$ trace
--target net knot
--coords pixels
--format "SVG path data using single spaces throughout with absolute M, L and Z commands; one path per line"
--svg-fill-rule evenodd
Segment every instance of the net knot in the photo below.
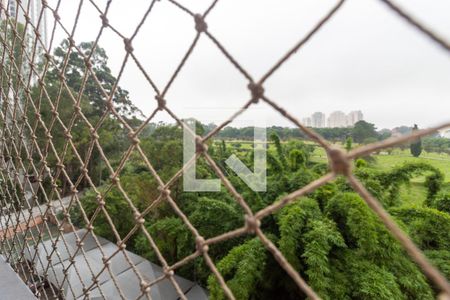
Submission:
M 208 245 L 206 245 L 205 240 L 202 236 L 197 236 L 195 239 L 196 248 L 198 252 L 203 253 L 207 252 L 209 249 Z
M 196 153 L 200 154 L 203 153 L 207 152 L 208 148 L 207 145 L 204 144 L 202 139 L 201 138 L 197 136 L 195 139 L 196 149 Z
M 195 24 L 195 28 L 199 33 L 207 30 L 207 25 L 202 15 L 200 14 L 195 14 L 194 16 Z
M 103 207 L 105 204 L 105 202 L 102 196 L 101 195 L 97 195 L 96 198 L 98 206 Z
M 117 176 L 117 174 L 114 174 L 110 176 L 111 182 L 113 185 L 117 185 L 120 181 L 120 180 Z
M 103 256 L 102 259 L 103 264 L 106 265 L 110 265 L 111 262 L 107 256 Z
M 76 115 L 80 114 L 81 110 L 80 106 L 75 105 L 74 107 L 74 111 L 75 115 Z
M 99 136 L 95 129 L 93 129 L 95 128 L 91 129 L 91 135 L 92 139 L 98 140 L 99 138 Z
M 86 167 L 82 167 L 84 168 L 81 168 L 81 173 L 82 171 L 83 176 L 87 176 L 88 174 L 88 169 Z
M 327 154 L 329 159 L 329 163 L 331 168 L 334 173 L 347 176 L 351 173 L 351 165 L 345 154 L 341 149 L 336 148 L 332 148 L 328 150 Z
M 158 189 L 164 197 L 168 197 L 170 194 L 170 190 L 165 188 L 166 187 L 159 186 Z
M 71 185 L 70 189 L 73 194 L 79 193 L 78 192 L 77 188 L 73 185 Z
M 174 271 L 169 268 L 170 267 L 164 267 L 164 269 L 163 267 L 164 273 L 166 277 L 170 277 L 174 275 Z
M 136 145 L 140 143 L 140 141 L 136 135 L 136 133 L 132 131 L 131 130 L 128 134 L 128 137 L 133 144 Z
M 53 11 L 53 15 L 55 20 L 59 22 L 60 21 L 60 17 L 56 11 Z
M 260 84 L 256 84 L 252 82 L 248 84 L 248 89 L 250 90 L 253 104 L 254 103 L 257 103 L 262 96 L 263 98 L 264 93 L 264 89 Z
M 112 101 L 113 100 L 108 100 L 106 103 L 107 108 L 109 111 L 113 111 L 114 109 L 114 105 Z
M 38 82 L 41 87 L 45 87 L 46 85 L 44 81 L 43 81 L 41 77 L 40 79 L 39 77 Z
M 107 15 L 101 14 L 100 17 L 102 21 L 102 26 L 104 27 L 108 27 L 109 25 L 109 21 L 107 17 L 105 16 Z
M 35 67 L 34 63 L 30 62 L 29 61 L 28 65 L 31 71 L 35 71 Z
M 126 53 L 130 53 L 134 51 L 134 48 L 132 46 L 132 41 L 130 39 L 126 38 L 124 38 L 125 50 L 128 52 Z
M 260 226 L 260 222 L 257 218 L 253 217 L 255 216 L 245 215 L 245 225 L 247 230 L 251 233 L 255 233 L 256 231 Z
M 52 111 L 51 112 L 52 114 L 55 118 L 59 116 L 59 115 L 58 111 L 54 108 L 50 110 Z
M 92 67 L 92 64 L 89 58 L 87 56 L 85 59 L 84 57 L 84 62 L 86 67 L 89 69 Z
M 72 139 L 72 135 L 71 135 L 70 131 L 66 130 L 64 132 L 64 137 L 67 139 Z
M 140 283 L 140 288 L 142 293 L 149 293 L 150 291 L 150 287 L 149 283 L 144 280 L 143 279 Z
M 145 219 L 141 216 L 143 215 L 137 214 L 135 216 L 136 224 L 141 225 L 145 223 Z
M 158 108 L 159 110 L 163 110 L 165 108 L 166 102 L 162 97 L 163 96 L 157 95 L 156 94 L 155 99 L 156 99 L 158 104 Z
M 73 38 L 71 37 L 68 38 L 69 48 L 71 48 L 75 46 L 75 42 Z
M 59 73 L 58 72 L 58 77 L 60 80 L 61 81 L 66 81 L 66 78 L 63 72 Z

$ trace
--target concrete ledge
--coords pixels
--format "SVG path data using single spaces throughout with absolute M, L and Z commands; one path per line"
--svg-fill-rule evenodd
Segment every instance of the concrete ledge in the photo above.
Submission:
M 5 260 L 1 254 L 0 256 L 0 299 L 5 300 L 26 300 L 31 299 L 35 300 L 36 298 L 18 275 Z

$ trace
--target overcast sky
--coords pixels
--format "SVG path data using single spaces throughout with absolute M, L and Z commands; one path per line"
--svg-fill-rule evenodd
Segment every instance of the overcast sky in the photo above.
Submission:
M 423 128 L 450 119 L 450 55 L 431 42 L 398 17 L 378 0 L 348 0 L 330 22 L 324 26 L 312 40 L 275 73 L 265 84 L 266 94 L 300 119 L 316 111 L 324 112 L 362 110 L 367 121 L 375 123 L 379 129 L 416 123 Z M 263 74 L 289 49 L 334 5 L 335 1 L 323 0 L 221 0 L 207 18 L 208 28 L 250 74 L 257 79 Z M 181 117 L 195 117 L 205 122 L 227 119 L 232 109 L 236 109 L 249 99 L 246 80 L 225 58 L 207 37 L 203 36 L 180 75 L 167 95 L 168 106 Z M 165 85 L 195 36 L 193 19 L 167 1 L 162 0 L 156 4 L 133 44 L 137 57 L 161 90 Z M 399 4 L 442 36 L 450 41 L 450 0 L 397 0 Z M 108 17 L 110 22 L 126 36 L 130 36 L 149 5 L 150 0 L 113 0 Z M 132 100 L 147 116 L 155 107 L 154 93 L 134 63 L 130 61 L 120 82 L 121 86 L 130 92 Z M 89 0 L 84 2 L 81 18 L 75 36 L 76 42 L 93 40 L 101 27 L 101 21 Z M 106 50 L 113 73 L 117 75 L 125 53 L 122 40 L 108 28 L 99 43 Z M 289 122 L 264 104 L 259 104 L 258 109 L 245 114 L 241 118 L 243 125 L 249 120 L 264 118 L 268 125 L 292 126 Z M 60 12 L 63 23 L 68 27 L 72 27 L 78 1 L 62 1 Z M 195 12 L 203 12 L 212 0 L 179 1 Z M 172 121 L 166 113 L 160 113 L 156 120 Z M 56 38 L 58 43 L 64 36 L 59 29 Z M 95 0 L 102 9 L 106 1 Z M 52 18 L 49 14 L 48 28 L 52 26 Z

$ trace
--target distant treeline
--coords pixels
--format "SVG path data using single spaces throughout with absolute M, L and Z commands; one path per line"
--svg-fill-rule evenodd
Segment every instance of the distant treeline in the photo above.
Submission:
M 345 141 L 348 137 L 352 137 L 354 141 L 359 143 L 372 142 L 376 140 L 382 140 L 390 137 L 390 132 L 382 131 L 378 132 L 373 124 L 361 120 L 352 127 L 338 128 L 314 128 L 312 129 L 326 139 L 333 142 L 341 141 Z M 228 139 L 249 140 L 253 139 L 253 127 L 247 127 L 239 128 L 227 126 L 216 135 L 217 138 Z M 293 128 L 276 126 L 267 127 L 267 137 L 275 133 L 281 140 L 298 139 L 306 139 L 307 137 L 304 132 L 297 128 Z M 207 132 L 212 129 L 212 125 L 203 126 Z
M 446 138 L 434 137 L 427 137 L 422 140 L 422 146 L 424 150 L 428 152 L 445 153 L 450 154 L 450 139 Z
M 228 139 L 250 140 L 253 139 L 253 134 L 254 130 L 253 127 L 248 127 L 238 128 L 229 126 L 225 128 L 218 133 L 217 138 Z M 306 139 L 306 135 L 301 130 L 297 128 L 293 128 L 276 126 L 272 126 L 267 128 L 267 134 L 269 137 L 272 133 L 276 133 L 282 140 L 297 139 Z M 345 140 L 349 136 L 351 136 L 352 130 L 354 128 L 314 128 L 314 131 L 318 133 L 322 136 L 328 140 L 333 141 L 338 141 Z
M 359 121 L 353 127 L 339 128 L 311 128 L 316 132 L 329 141 L 334 142 L 345 142 L 350 136 L 355 143 L 370 143 L 379 140 L 383 140 L 391 136 L 391 131 L 386 129 L 377 131 L 374 124 L 363 121 Z M 238 128 L 237 127 L 227 126 L 218 132 L 215 136 L 217 139 L 232 140 L 253 140 L 254 128 L 250 126 Z M 422 138 L 423 149 L 428 152 L 445 153 L 450 154 L 450 139 L 440 137 L 436 135 Z M 271 136 L 275 133 L 281 140 L 302 139 L 308 139 L 304 132 L 297 128 L 275 126 L 267 127 L 267 137 Z M 208 124 L 202 124 L 196 120 L 197 133 L 203 135 L 215 129 L 216 125 L 212 123 Z M 152 134 L 156 128 L 163 126 L 163 122 L 159 124 L 149 123 L 146 129 L 146 134 Z M 392 129 L 401 134 L 407 134 L 411 132 L 411 127 L 403 126 Z M 399 148 L 406 148 L 409 144 L 404 144 Z

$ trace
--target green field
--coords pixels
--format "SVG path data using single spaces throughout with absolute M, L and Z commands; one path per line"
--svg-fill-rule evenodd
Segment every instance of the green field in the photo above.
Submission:
M 439 169 L 445 176 L 445 181 L 450 184 L 450 155 L 446 154 L 431 153 L 423 152 L 420 157 L 416 158 L 411 155 L 409 149 L 404 150 L 398 149 L 394 149 L 390 155 L 386 152 L 381 152 L 373 156 L 376 158 L 376 166 L 380 168 L 380 170 L 389 170 L 394 167 L 409 162 L 416 162 L 418 161 L 427 163 Z M 327 156 L 325 150 L 320 147 L 316 147 L 312 156 L 312 161 L 327 163 Z M 237 144 L 239 144 L 241 149 L 246 150 L 252 148 L 253 142 L 251 141 L 243 141 L 238 140 L 234 141 L 227 141 L 227 145 L 233 147 Z M 415 182 L 422 182 L 421 178 L 416 178 Z M 274 144 L 269 143 L 269 150 L 271 150 Z
M 425 162 L 439 169 L 445 176 L 445 190 L 450 190 L 450 155 L 446 154 L 431 153 L 423 152 L 420 157 L 416 158 L 411 155 L 409 149 L 402 150 L 400 149 L 394 149 L 390 154 L 382 151 L 379 153 L 372 156 L 376 159 L 375 166 L 381 170 L 386 171 L 405 163 L 414 162 Z M 425 176 L 419 176 L 412 179 L 410 185 L 403 186 L 400 191 L 400 196 L 405 202 L 420 205 L 425 200 L 426 194 L 426 189 L 423 184 L 425 179 Z M 316 162 L 327 163 L 327 156 L 325 150 L 320 147 L 316 147 L 312 155 L 311 159 Z M 227 141 L 227 145 L 235 148 L 239 143 L 239 148 L 243 151 L 252 149 L 253 141 L 237 141 Z M 268 149 L 271 150 L 274 146 L 270 142 Z
M 379 154 L 375 154 L 374 156 L 376 160 L 376 166 L 380 168 L 380 170 L 389 170 L 396 166 L 402 165 L 402 164 L 410 162 L 424 162 L 429 164 L 439 169 L 445 176 L 445 181 L 450 184 L 450 156 L 446 154 L 431 153 L 423 152 L 420 157 L 416 158 L 410 154 L 409 150 L 405 150 L 395 149 L 390 155 L 386 152 L 382 152 Z M 319 162 L 327 162 L 327 157 L 324 149 L 317 147 L 313 154 L 313 160 Z
M 377 160 L 377 166 L 382 170 L 388 170 L 397 165 L 407 162 L 416 162 L 418 161 L 427 163 L 439 169 L 445 176 L 445 180 L 448 184 L 450 181 L 450 156 L 446 154 L 429 153 L 423 152 L 420 157 L 416 158 L 411 156 L 408 150 L 395 150 L 391 155 L 387 154 L 380 154 L 375 156 Z

